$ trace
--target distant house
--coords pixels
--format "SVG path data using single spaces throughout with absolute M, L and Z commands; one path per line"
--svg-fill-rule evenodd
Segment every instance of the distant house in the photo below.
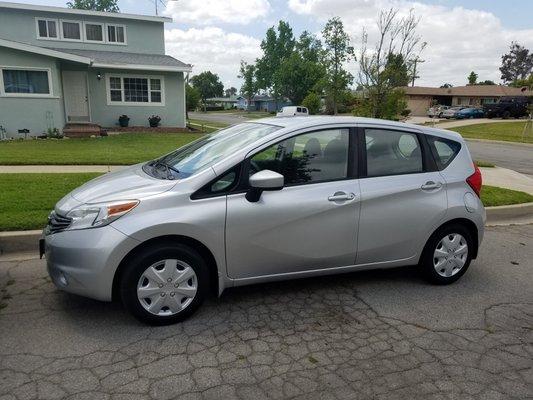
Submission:
M 252 99 L 248 105 L 248 99 L 242 96 L 237 96 L 237 108 L 244 110 L 255 111 L 275 112 L 280 110 L 282 107 L 287 106 L 292 104 L 288 99 L 280 100 L 276 102 L 276 98 L 266 95 L 256 95 L 252 97 Z
M 408 109 L 411 110 L 411 115 L 420 116 L 426 115 L 427 109 L 433 104 L 438 104 L 452 106 L 472 106 L 474 107 L 497 102 L 501 97 L 510 96 L 531 96 L 532 92 L 522 92 L 520 88 L 511 87 L 499 85 L 469 85 L 447 88 L 421 87 L 417 86 L 404 88 L 407 96 Z
M 232 96 L 228 97 L 218 97 L 210 98 L 206 99 L 206 102 L 211 105 L 222 107 L 225 109 L 230 109 L 237 108 L 238 100 L 238 96 Z
M 161 116 L 161 126 L 185 127 L 185 95 L 184 74 L 191 71 L 191 66 L 165 54 L 164 33 L 164 24 L 173 20 L 165 17 L 89 11 L 57 7 L 0 2 L 0 123 L 7 131 L 9 136 L 17 136 L 18 131 L 29 130 L 31 135 L 39 135 L 50 129 L 82 124 L 109 127 L 117 125 L 119 116 L 125 114 L 129 116 L 131 125 L 148 126 L 148 117 L 154 114 Z

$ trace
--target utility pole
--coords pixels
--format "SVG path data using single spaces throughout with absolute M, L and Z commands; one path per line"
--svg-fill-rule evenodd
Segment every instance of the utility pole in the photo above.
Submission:
M 426 61 L 419 58 L 421 57 L 417 56 L 415 58 L 410 61 L 413 63 L 413 67 L 412 82 L 411 81 L 412 85 L 410 86 L 414 86 L 415 82 L 415 79 L 419 78 L 419 76 L 417 76 L 417 64 L 425 62 Z

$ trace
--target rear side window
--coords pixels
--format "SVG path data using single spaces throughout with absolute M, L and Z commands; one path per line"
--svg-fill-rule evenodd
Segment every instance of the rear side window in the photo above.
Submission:
M 436 163 L 439 170 L 445 169 L 453 160 L 457 155 L 461 148 L 461 143 L 448 139 L 431 136 L 427 136 L 428 142 L 434 157 Z
M 365 129 L 367 168 L 367 176 L 372 177 L 423 172 L 423 163 L 421 147 L 419 140 L 416 134 L 407 132 L 381 129 Z

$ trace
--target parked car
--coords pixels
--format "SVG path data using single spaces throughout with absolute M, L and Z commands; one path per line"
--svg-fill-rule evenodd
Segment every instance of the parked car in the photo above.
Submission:
M 482 182 L 481 173 L 473 163 L 466 142 L 456 132 L 376 119 L 322 116 L 317 117 L 269 118 L 236 125 L 204 137 L 157 159 L 101 176 L 72 191 L 57 203 L 40 240 L 40 252 L 45 254 L 49 274 L 57 287 L 68 292 L 100 300 L 121 299 L 126 308 L 141 321 L 152 324 L 166 324 L 183 320 L 198 308 L 210 290 L 220 294 L 229 287 L 272 281 L 355 271 L 365 269 L 417 265 L 429 281 L 438 284 L 449 284 L 461 278 L 477 255 L 484 234 L 485 212 L 479 197 Z
M 276 114 L 277 117 L 296 116 L 307 116 L 309 115 L 308 110 L 306 107 L 300 106 L 284 106 L 281 111 Z
M 428 117 L 433 118 L 437 117 L 440 118 L 441 118 L 444 111 L 450 108 L 449 106 L 442 105 L 438 105 L 436 106 L 430 107 L 427 112 Z
M 525 96 L 519 96 L 515 97 L 503 97 L 496 103 L 491 104 L 487 104 L 483 107 L 485 114 L 488 118 L 500 117 L 505 119 L 510 117 L 519 118 L 528 115 L 528 105 L 529 99 Z
M 467 107 L 461 107 L 455 106 L 457 107 L 451 107 L 446 110 L 443 111 L 441 115 L 442 118 L 450 119 L 451 118 L 455 118 L 456 113 L 461 110 Z
M 483 118 L 484 116 L 484 112 L 482 109 L 476 108 L 465 108 L 460 110 L 455 113 L 455 118 L 459 119 L 478 118 Z

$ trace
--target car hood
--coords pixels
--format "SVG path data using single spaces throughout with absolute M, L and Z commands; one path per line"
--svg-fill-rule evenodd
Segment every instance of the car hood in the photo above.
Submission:
M 90 181 L 79 187 L 68 194 L 56 204 L 56 211 L 64 214 L 80 204 L 122 200 L 139 199 L 164 192 L 176 185 L 177 181 L 173 180 L 164 180 L 153 178 L 146 174 L 142 169 L 142 164 L 137 164 L 118 171 L 105 174 Z

